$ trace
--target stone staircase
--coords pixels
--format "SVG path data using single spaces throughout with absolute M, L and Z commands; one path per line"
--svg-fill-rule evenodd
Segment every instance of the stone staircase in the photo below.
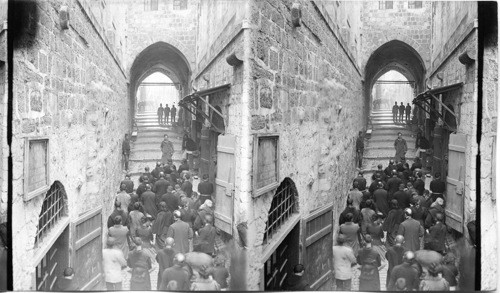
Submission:
M 179 127 L 169 125 L 165 126 L 159 126 L 156 112 L 146 112 L 136 115 L 136 120 L 138 131 L 136 140 L 131 143 L 131 152 L 129 164 L 129 172 L 133 181 L 138 184 L 139 175 L 143 173 L 146 166 L 149 166 L 151 171 L 155 168 L 157 161 L 161 160 L 162 153 L 161 152 L 160 147 L 164 134 L 168 134 L 170 141 L 172 141 L 174 148 L 174 154 L 172 158 L 175 165 L 179 167 L 182 157 L 182 129 Z
M 395 152 L 394 145 L 394 141 L 397 137 L 398 132 L 402 132 L 403 138 L 407 141 L 408 150 L 406 154 L 406 161 L 411 165 L 414 159 L 416 134 L 412 132 L 406 124 L 394 123 L 392 119 L 392 110 L 381 110 L 377 111 L 373 111 L 371 115 L 371 134 L 369 138 L 365 140 L 365 147 L 363 159 L 362 169 L 369 185 L 371 182 L 371 176 L 377 169 L 378 164 L 382 164 L 385 170 L 388 164 L 390 159 L 394 158 Z

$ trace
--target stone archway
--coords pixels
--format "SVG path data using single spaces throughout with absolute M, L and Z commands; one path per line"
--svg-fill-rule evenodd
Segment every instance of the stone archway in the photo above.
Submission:
M 136 113 L 136 95 L 137 89 L 140 84 L 146 77 L 155 72 L 160 72 L 166 75 L 175 83 L 180 83 L 181 95 L 187 94 L 189 90 L 188 86 L 192 74 L 190 63 L 184 54 L 177 48 L 171 44 L 160 41 L 149 46 L 138 53 L 129 70 L 130 81 L 129 88 L 129 95 L 131 111 L 130 112 L 133 119 Z
M 365 81 L 364 86 L 364 93 L 367 104 L 371 106 L 371 94 L 373 86 L 379 77 L 391 70 L 396 70 L 404 76 L 410 81 L 414 81 L 416 91 L 419 92 L 424 90 L 425 68 L 425 64 L 417 50 L 405 42 L 398 40 L 392 40 L 382 45 L 371 54 L 366 64 L 364 72 L 364 77 Z M 369 106 L 365 108 L 367 118 L 371 109 Z

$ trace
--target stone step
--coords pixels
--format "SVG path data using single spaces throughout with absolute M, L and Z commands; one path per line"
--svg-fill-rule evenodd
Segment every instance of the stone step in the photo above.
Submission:
M 139 127 L 138 130 L 139 134 L 142 133 L 151 132 L 155 132 L 163 134 L 165 133 L 169 134 L 168 133 L 178 134 L 176 135 L 182 136 L 182 132 L 180 127 L 164 127 L 157 125 L 158 126 Z
M 163 140 L 163 136 L 138 136 L 137 140 L 133 143 L 132 147 L 135 147 L 141 145 L 155 145 L 159 147 L 161 143 Z M 176 144 L 177 145 L 181 146 L 182 144 L 182 139 L 178 137 L 169 137 L 169 140 L 174 144 L 174 148 Z
M 394 139 L 396 139 L 399 131 L 400 132 L 401 132 L 403 136 L 403 138 L 410 137 L 414 134 L 411 130 L 404 128 L 398 129 L 400 128 L 389 128 L 374 129 L 372 132 L 372 137 L 375 135 L 394 135 Z
M 159 148 L 155 150 L 136 150 L 132 152 L 131 151 L 130 160 L 161 160 L 162 154 Z M 173 160 L 178 160 L 182 157 L 183 151 L 179 149 L 180 150 L 175 150 L 172 157 Z
M 396 134 L 392 134 L 378 133 L 379 130 L 372 132 L 372 134 L 369 140 L 368 139 L 368 143 L 373 142 L 382 142 L 393 143 L 394 141 L 397 137 L 397 132 Z M 416 137 L 406 136 L 403 132 L 403 137 L 406 141 L 408 145 L 411 143 L 415 144 Z
M 395 151 L 394 147 L 388 146 L 390 147 L 382 148 L 369 148 L 364 150 L 364 158 L 373 158 L 386 157 L 390 157 L 395 155 Z M 409 148 L 407 152 L 408 155 L 413 154 L 414 154 L 416 150 Z
M 380 124 L 378 125 L 372 125 L 372 129 L 374 133 L 377 130 L 393 130 L 397 132 L 402 132 L 409 129 L 402 125 L 386 124 Z
M 366 143 L 365 144 L 365 149 L 388 148 L 393 148 L 393 140 L 371 140 L 371 139 Z M 409 149 L 413 149 L 415 142 L 415 140 L 405 140 L 407 141 L 407 145 Z

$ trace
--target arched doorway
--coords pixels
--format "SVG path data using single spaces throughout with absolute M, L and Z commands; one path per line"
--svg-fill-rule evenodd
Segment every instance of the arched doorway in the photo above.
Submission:
M 188 61 L 182 52 L 170 44 L 163 42 L 158 42 L 149 46 L 137 55 L 130 69 L 130 77 L 129 94 L 132 119 L 137 113 L 137 97 L 138 89 L 141 84 L 146 78 L 155 73 L 159 72 L 168 77 L 178 91 L 180 96 L 186 95 L 189 91 L 189 85 L 191 69 Z
M 152 112 L 156 113 L 160 103 L 164 108 L 167 104 L 170 109 L 173 105 L 177 105 L 181 97 L 179 91 L 180 85 L 179 83 L 175 83 L 166 75 L 160 71 L 157 71 L 146 77 L 138 86 L 136 94 L 136 104 L 137 114 L 142 114 L 148 112 Z
M 300 221 L 294 222 L 291 221 L 292 216 L 297 213 L 298 207 L 298 194 L 294 182 L 289 178 L 285 178 L 275 192 L 268 214 L 268 219 L 263 241 L 264 245 L 272 245 L 273 243 L 277 246 L 264 263 L 264 290 L 280 290 L 287 277 L 291 272 L 294 266 L 299 263 L 300 255 L 299 245 L 300 239 Z M 283 228 L 290 228 L 284 231 Z
M 41 211 L 39 217 L 39 221 L 35 241 L 35 249 L 43 252 L 36 267 L 36 291 L 53 291 L 58 278 L 62 275 L 63 270 L 69 265 L 70 261 L 69 247 L 70 243 L 68 222 L 63 220 L 67 215 L 67 196 L 64 187 L 60 182 L 55 181 L 45 195 Z
M 409 45 L 399 40 L 392 40 L 381 46 L 373 52 L 367 62 L 365 69 L 365 86 L 364 91 L 367 102 L 366 113 L 367 117 L 373 109 L 373 99 L 372 92 L 375 85 L 380 78 L 385 74 L 391 71 L 395 71 L 399 73 L 411 84 L 415 94 L 424 90 L 425 66 L 423 60 L 416 50 Z

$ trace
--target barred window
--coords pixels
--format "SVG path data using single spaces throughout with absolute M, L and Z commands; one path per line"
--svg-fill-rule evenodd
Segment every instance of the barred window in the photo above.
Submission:
M 46 194 L 42 205 L 42 209 L 39 217 L 38 230 L 36 236 L 35 242 L 35 246 L 40 243 L 43 239 L 62 217 L 66 215 L 65 204 L 65 198 L 66 196 L 63 185 L 58 182 L 54 182 Z
M 268 219 L 266 228 L 264 236 L 264 243 L 271 239 L 273 235 L 278 229 L 296 210 L 295 208 L 297 193 L 295 185 L 291 179 L 286 178 L 280 185 L 277 190 L 273 198 L 270 210 L 268 214 Z
M 393 9 L 393 1 L 379 1 L 379 9 L 382 10 L 389 9 Z
M 417 9 L 422 8 L 422 1 L 408 1 L 408 8 L 411 9 Z
M 173 9 L 176 10 L 186 10 L 187 8 L 187 0 L 174 0 L 173 5 Z

